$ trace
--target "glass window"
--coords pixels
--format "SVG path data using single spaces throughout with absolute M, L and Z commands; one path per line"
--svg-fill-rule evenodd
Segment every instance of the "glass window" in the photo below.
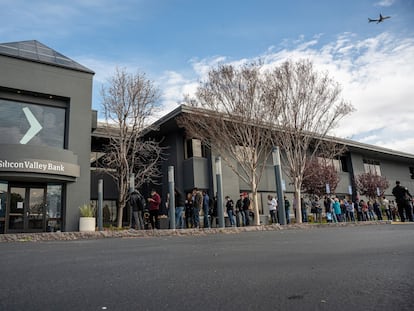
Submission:
M 54 107 L 0 99 L 0 131 L 2 135 L 0 135 L 0 144 L 23 144 L 54 147 L 59 148 L 64 148 L 65 144 L 65 121 L 66 109 L 61 107 Z
M 370 173 L 376 175 L 381 176 L 380 162 L 378 161 L 366 159 L 363 160 L 364 165 L 364 169 L 365 173 Z
M 199 157 L 203 157 L 203 152 L 201 140 L 197 139 L 188 139 L 186 142 L 186 147 L 185 145 L 186 151 L 186 158 Z
M 347 157 L 343 156 L 344 157 L 340 157 L 341 166 L 342 172 L 349 172 Z
M 117 205 L 115 200 L 103 200 L 103 211 L 102 209 L 103 225 L 105 226 L 116 225 L 117 217 Z M 98 200 L 91 200 L 91 203 L 97 212 L 98 203 Z
M 46 207 L 47 223 L 47 231 L 62 231 L 62 185 L 47 185 L 47 203 Z
M 333 166 L 336 172 L 341 172 L 341 161 L 337 159 L 331 159 L 320 157 L 318 157 L 318 163 L 322 165 L 326 165 Z
M 0 182 L 0 233 L 4 233 L 5 223 L 5 217 L 7 198 L 8 186 L 7 182 Z

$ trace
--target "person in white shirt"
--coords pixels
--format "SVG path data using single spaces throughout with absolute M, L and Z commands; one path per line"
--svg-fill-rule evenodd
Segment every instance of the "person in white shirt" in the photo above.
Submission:
M 271 219 L 272 223 L 278 223 L 277 216 L 277 206 L 278 204 L 276 199 L 270 195 L 268 195 L 268 206 Z
M 387 219 L 392 221 L 393 220 L 392 213 L 390 206 L 390 203 L 388 199 L 387 200 L 385 196 L 384 196 L 382 200 L 382 205 L 385 211 L 387 218 Z

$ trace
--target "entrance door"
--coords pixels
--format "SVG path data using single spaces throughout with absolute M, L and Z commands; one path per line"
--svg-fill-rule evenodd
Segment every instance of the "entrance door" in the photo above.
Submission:
M 45 193 L 46 195 L 45 187 L 31 187 L 11 186 L 9 191 L 10 197 L 10 204 L 7 231 L 24 232 L 38 232 L 45 231 Z

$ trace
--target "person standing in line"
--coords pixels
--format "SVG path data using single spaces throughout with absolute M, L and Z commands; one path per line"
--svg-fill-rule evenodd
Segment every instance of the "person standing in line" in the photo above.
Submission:
M 193 204 L 192 193 L 188 193 L 185 202 L 185 212 L 186 228 L 192 228 L 194 227 L 193 218 Z
M 184 227 L 184 220 L 183 216 L 184 212 L 184 208 L 185 202 L 183 193 L 181 192 L 176 188 L 174 189 L 175 201 L 175 224 L 177 229 L 183 229 Z
M 407 188 L 403 187 L 400 185 L 400 181 L 396 181 L 396 186 L 393 188 L 392 193 L 395 196 L 398 210 L 401 221 L 402 222 L 406 222 L 404 221 L 408 218 L 409 222 L 413 222 L 413 217 L 412 208 L 411 204 L 412 196 L 408 190 Z
M 370 221 L 374 221 L 375 219 L 374 212 L 374 208 L 372 203 L 371 200 L 368 200 L 367 204 L 368 206 L 368 216 Z
M 225 197 L 226 201 L 226 212 L 227 212 L 230 224 L 231 227 L 235 227 L 236 225 L 234 217 L 234 201 L 228 196 Z
M 382 205 L 385 211 L 387 218 L 387 220 L 392 221 L 393 219 L 389 200 L 384 196 L 382 199 Z
M 354 203 L 350 200 L 346 201 L 345 199 L 346 216 L 347 221 L 354 222 L 355 222 L 354 209 Z
M 194 188 L 193 191 L 193 220 L 194 228 L 200 228 L 200 220 L 199 213 L 203 206 L 203 197 L 201 192 L 196 188 Z
M 209 216 L 210 204 L 210 199 L 208 194 L 207 191 L 203 191 L 203 195 L 202 206 L 204 216 L 203 219 L 204 228 L 210 228 Z
M 329 196 L 325 196 L 324 199 L 324 204 L 325 212 L 327 220 L 329 223 L 333 221 L 333 213 L 334 215 L 332 208 L 332 201 L 330 197 Z
M 347 221 L 346 214 L 346 208 L 347 200 L 345 199 L 341 199 L 340 202 L 341 215 L 341 219 L 344 223 L 345 222 Z
M 360 203 L 361 203 L 359 199 L 357 197 L 354 204 L 355 209 L 356 207 L 357 216 L 357 220 L 359 221 L 363 221 L 363 217 L 362 206 Z
M 305 198 L 301 197 L 301 209 L 302 221 L 303 223 L 307 223 L 308 221 L 308 212 L 307 214 L 308 207 L 308 203 L 303 199 Z
M 243 207 L 242 207 L 245 219 L 245 226 L 249 226 L 250 224 L 250 217 L 249 213 L 250 205 L 250 200 L 247 192 L 244 193 L 243 203 Z
M 284 205 L 286 216 L 286 223 L 289 224 L 290 224 L 290 203 L 286 196 L 284 196 Z
M 382 216 L 382 212 L 380 207 L 380 203 L 379 205 L 378 200 L 375 199 L 373 205 L 374 212 L 376 215 L 377 216 L 377 220 L 383 220 Z
M 322 210 L 321 206 L 319 202 L 319 198 L 316 194 L 312 199 L 311 203 L 311 207 L 313 210 L 316 216 L 315 218 L 315 222 L 322 223 Z
M 368 211 L 368 205 L 364 200 L 360 200 L 359 206 L 360 204 L 361 208 L 362 214 L 362 219 L 363 221 L 367 221 L 369 220 Z
M 210 225 L 213 229 L 213 227 L 218 227 L 218 208 L 217 204 L 218 204 L 217 196 L 213 196 L 215 197 L 209 199 L 209 207 L 210 221 Z
M 131 193 L 130 198 L 130 204 L 132 208 L 132 214 L 133 216 L 131 224 L 131 228 L 138 230 L 143 230 L 144 228 L 144 223 L 142 214 L 144 210 L 144 206 L 145 207 L 143 203 L 145 202 L 141 194 L 136 190 L 135 190 Z
M 333 205 L 334 218 L 334 222 L 341 222 L 341 210 L 339 200 L 338 198 L 334 198 Z
M 396 202 L 393 200 L 392 199 L 389 203 L 390 207 L 390 209 L 393 221 L 401 221 L 401 218 L 400 220 L 398 210 L 396 206 Z
M 245 225 L 244 215 L 243 210 L 243 194 L 240 194 L 240 196 L 236 203 L 236 223 L 237 227 L 240 227 Z M 241 220 L 240 218 L 241 216 Z
M 270 195 L 268 195 L 268 205 L 270 216 L 270 217 L 272 224 L 278 223 L 277 218 L 277 200 L 273 197 Z
M 155 191 L 157 190 L 153 189 L 151 191 L 151 196 L 148 200 L 149 204 L 149 212 L 150 222 L 153 230 L 154 229 L 160 229 L 159 216 L 159 211 L 161 200 L 160 195 Z

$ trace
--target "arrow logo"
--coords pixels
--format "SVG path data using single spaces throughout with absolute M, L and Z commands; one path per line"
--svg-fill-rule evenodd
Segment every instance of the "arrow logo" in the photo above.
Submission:
M 26 107 L 22 109 L 30 125 L 29 129 L 20 141 L 20 144 L 27 144 L 42 128 L 42 127 L 38 121 L 34 116 L 30 110 L 30 109 Z

